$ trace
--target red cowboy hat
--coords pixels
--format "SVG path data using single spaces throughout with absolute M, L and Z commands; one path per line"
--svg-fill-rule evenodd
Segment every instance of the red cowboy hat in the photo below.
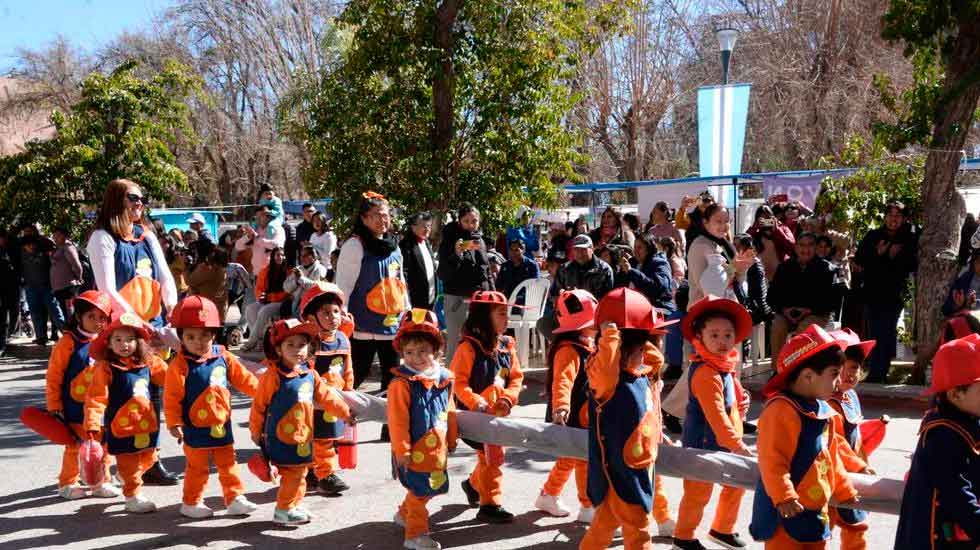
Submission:
M 710 312 L 718 312 L 724 314 L 732 319 L 735 325 L 735 343 L 741 342 L 750 336 L 753 326 L 752 318 L 747 309 L 737 302 L 732 300 L 708 294 L 694 303 L 688 310 L 682 322 L 681 330 L 685 339 L 692 340 L 696 337 L 694 326 L 697 319 Z
M 512 303 L 508 303 L 507 298 L 503 293 L 496 291 L 475 291 L 469 301 L 470 304 L 481 303 L 500 305 L 511 307 L 526 308 L 527 306 Z
M 409 334 L 424 334 L 434 338 L 438 345 L 437 351 L 444 347 L 444 339 L 438 325 L 438 320 L 434 312 L 420 308 L 415 308 L 403 314 L 396 334 L 392 343 L 392 345 L 396 352 L 401 352 L 400 345 L 400 340 L 405 336 Z
M 113 332 L 120 329 L 126 328 L 134 331 L 141 340 L 149 341 L 152 337 L 152 332 L 145 322 L 137 315 L 131 312 L 124 312 L 112 320 L 106 329 L 97 336 L 90 346 L 89 351 L 90 356 L 98 360 L 105 359 L 105 352 L 108 347 L 109 340 Z
M 72 304 L 80 300 L 88 303 L 105 314 L 110 317 L 112 316 L 112 302 L 109 295 L 100 291 L 94 290 L 88 290 L 83 292 L 72 300 Z
M 197 295 L 192 295 L 184 298 L 176 305 L 171 314 L 171 323 L 173 327 L 178 329 L 197 328 L 222 328 L 222 324 L 218 310 L 214 302 L 207 298 Z
M 845 344 L 845 350 L 856 347 L 860 350 L 863 359 L 867 359 L 876 344 L 876 340 L 861 341 L 859 336 L 848 327 L 843 329 L 829 332 L 831 336 Z
M 951 341 L 941 346 L 934 356 L 931 385 L 924 393 L 924 395 L 935 395 L 960 386 L 971 384 L 980 380 L 980 334 L 973 334 Z
M 342 306 L 345 302 L 345 297 L 343 291 L 335 284 L 321 281 L 316 283 L 304 292 L 301 299 L 299 311 L 301 318 L 308 314 L 307 308 L 314 305 L 318 298 L 329 296 L 335 296 L 339 301 Z
M 795 335 L 783 346 L 778 355 L 776 366 L 777 374 L 763 387 L 763 395 L 767 398 L 784 389 L 789 376 L 805 364 L 808 359 L 829 348 L 836 347 L 842 351 L 846 348 L 846 345 L 829 334 L 823 329 L 817 325 L 810 325 L 807 329 Z
M 612 290 L 599 301 L 596 311 L 595 324 L 600 325 L 609 322 L 615 323 L 619 329 L 630 329 L 645 330 L 653 334 L 667 334 L 662 328 L 678 322 L 677 320 L 666 321 L 649 302 L 643 294 L 629 288 L 621 287 Z

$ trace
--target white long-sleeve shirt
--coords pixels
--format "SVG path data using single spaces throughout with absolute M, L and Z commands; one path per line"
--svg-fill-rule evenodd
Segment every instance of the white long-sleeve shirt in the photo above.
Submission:
M 93 232 L 88 242 L 86 249 L 90 259 L 97 288 L 110 296 L 116 308 L 121 308 L 121 311 L 133 312 L 132 306 L 118 293 L 117 286 L 115 268 L 116 241 L 107 231 L 99 229 Z M 143 236 L 150 248 L 156 268 L 156 278 L 161 287 L 161 294 L 164 306 L 169 310 L 176 305 L 178 296 L 174 279 L 171 273 L 164 254 L 157 238 L 151 231 L 146 231 Z
M 335 283 L 344 293 L 345 299 L 349 301 L 358 281 L 364 254 L 364 248 L 359 238 L 351 237 L 345 241 L 341 247 L 335 271 Z M 394 340 L 394 335 L 382 335 L 354 330 L 353 338 L 361 340 Z M 411 306 L 407 291 L 405 297 L 405 308 L 410 310 Z M 400 269 L 399 276 L 405 283 L 404 269 Z
M 309 242 L 317 251 L 319 255 L 319 261 L 329 269 L 331 266 L 330 254 L 337 248 L 337 240 L 335 234 L 331 231 L 327 231 L 322 234 L 314 233 L 310 236 Z

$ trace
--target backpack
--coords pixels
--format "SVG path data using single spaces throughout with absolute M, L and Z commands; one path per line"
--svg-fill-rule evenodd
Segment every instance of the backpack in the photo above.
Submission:
M 82 267 L 82 283 L 80 293 L 89 290 L 96 290 L 96 286 L 93 268 L 90 260 L 87 254 L 81 247 L 77 248 L 78 257 Z

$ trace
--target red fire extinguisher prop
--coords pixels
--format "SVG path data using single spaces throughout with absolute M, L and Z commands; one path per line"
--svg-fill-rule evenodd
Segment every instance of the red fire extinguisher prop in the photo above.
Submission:
M 339 464 L 342 469 L 356 469 L 358 460 L 357 453 L 357 425 L 346 424 L 343 436 L 334 443 L 337 447 Z

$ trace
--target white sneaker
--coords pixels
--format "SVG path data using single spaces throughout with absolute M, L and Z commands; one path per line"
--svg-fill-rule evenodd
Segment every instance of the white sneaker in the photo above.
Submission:
M 125 506 L 125 510 L 132 513 L 147 513 L 156 511 L 156 505 L 151 501 L 140 495 L 135 495 L 126 499 Z
M 393 522 L 397 525 L 401 527 L 405 527 L 406 523 L 405 522 L 405 518 L 397 511 L 396 511 L 393 517 Z
M 672 519 L 669 519 L 661 523 L 658 523 L 658 535 L 662 537 L 673 537 L 676 525 L 676 521 Z
M 86 496 L 86 490 L 78 484 L 73 484 L 59 487 L 58 492 L 59 496 L 67 500 L 74 500 L 82 498 Z
M 581 507 L 575 522 L 590 524 L 592 523 L 595 513 L 595 507 Z
M 427 534 L 423 534 L 415 538 L 406 540 L 404 543 L 404 548 L 419 550 L 439 550 L 442 548 L 440 543 L 434 540 Z
M 213 517 L 213 510 L 202 503 L 191 505 L 181 503 L 180 510 L 181 515 L 194 519 L 201 519 Z
M 567 517 L 572 513 L 568 510 L 557 496 L 553 496 L 542 492 L 536 499 L 534 503 L 535 508 L 548 514 L 554 517 Z
M 91 492 L 91 496 L 98 498 L 116 498 L 122 495 L 121 490 L 109 483 L 103 483 L 98 486 L 93 488 Z
M 238 516 L 247 516 L 254 512 L 258 509 L 258 505 L 250 501 L 243 495 L 238 495 L 228 506 L 226 510 L 227 515 Z

